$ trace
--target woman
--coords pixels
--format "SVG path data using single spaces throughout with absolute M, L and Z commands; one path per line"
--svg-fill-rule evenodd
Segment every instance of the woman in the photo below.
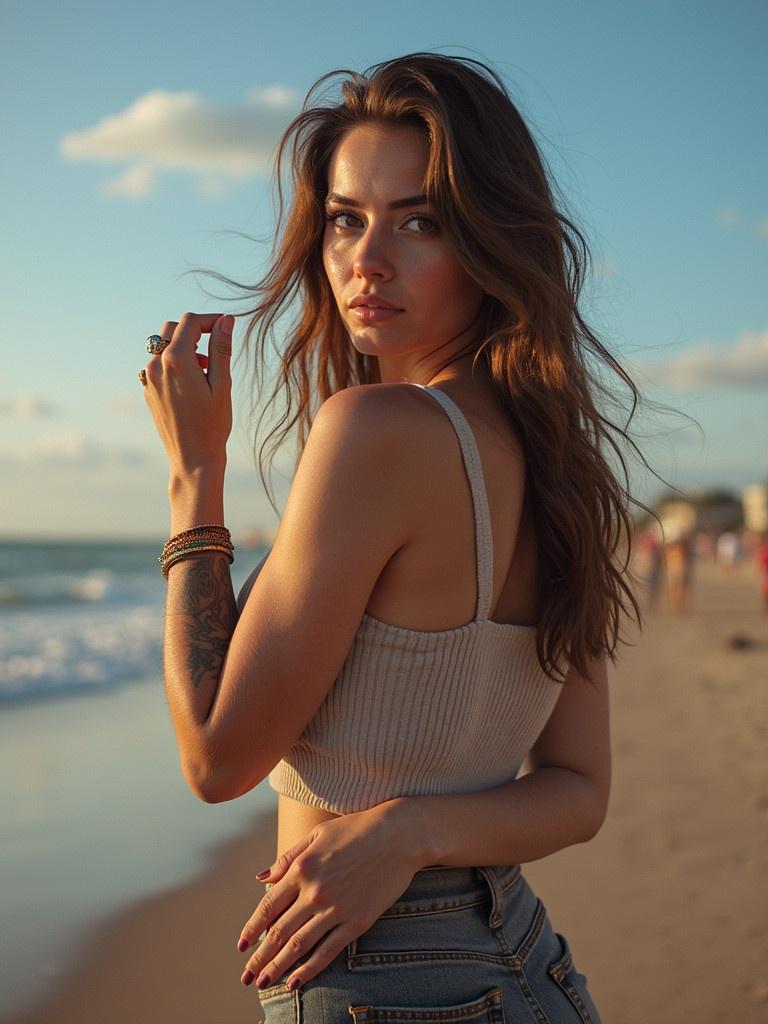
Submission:
M 537 147 L 498 77 L 478 61 L 421 53 L 382 63 L 363 75 L 346 72 L 340 101 L 305 106 L 281 140 L 276 168 L 291 145 L 294 194 L 290 213 L 251 319 L 263 355 L 277 318 L 298 291 L 303 299 L 281 352 L 281 381 L 298 392 L 300 434 L 300 459 L 274 545 L 235 600 L 229 573 L 231 542 L 224 526 L 222 491 L 229 431 L 231 318 L 188 313 L 155 336 L 143 391 L 170 460 L 171 537 L 161 557 L 168 582 L 165 659 L 166 689 L 186 780 L 201 800 L 236 799 L 267 777 L 279 794 L 277 853 L 265 895 L 242 930 L 238 949 L 250 951 L 242 981 L 259 985 L 267 1021 L 600 1021 L 566 942 L 521 874 L 520 865 L 595 836 L 606 815 L 611 777 L 606 659 L 615 656 L 622 613 L 640 614 L 616 554 L 628 535 L 627 495 L 605 458 L 626 435 L 596 403 L 607 394 L 587 362 L 613 370 L 637 397 L 631 381 L 584 324 L 576 308 L 587 250 L 580 234 L 556 208 Z M 210 331 L 207 376 L 195 346 Z

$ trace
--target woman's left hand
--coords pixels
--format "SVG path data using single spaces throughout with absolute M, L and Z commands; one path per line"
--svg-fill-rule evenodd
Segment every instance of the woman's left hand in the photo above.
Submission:
M 241 980 L 247 986 L 255 976 L 260 989 L 284 975 L 299 957 L 314 949 L 313 955 L 287 980 L 300 986 L 322 971 L 351 942 L 370 928 L 380 915 L 400 897 L 421 865 L 409 844 L 408 816 L 398 814 L 394 801 L 387 801 L 368 810 L 346 814 L 320 823 L 306 837 L 282 855 L 266 877 L 262 872 L 261 880 L 273 883 L 242 930 L 238 948 L 242 953 L 269 929 L 257 951 L 249 959 Z
M 202 470 L 221 469 L 226 461 L 226 443 L 232 428 L 232 413 L 230 365 L 233 319 L 232 315 L 184 313 L 178 322 L 168 321 L 162 327 L 159 337 L 171 340 L 161 353 L 150 356 L 145 368 L 147 384 L 143 389 L 145 399 L 168 456 L 172 476 L 190 476 Z M 210 332 L 209 357 L 195 352 L 201 336 Z

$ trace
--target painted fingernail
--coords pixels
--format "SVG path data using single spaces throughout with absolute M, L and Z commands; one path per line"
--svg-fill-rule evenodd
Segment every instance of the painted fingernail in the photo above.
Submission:
M 271 869 L 267 869 L 254 876 L 259 880 L 263 880 L 269 876 Z
M 292 991 L 296 990 L 301 984 L 299 977 L 293 977 L 288 983 L 288 989 Z
M 265 988 L 269 983 L 271 979 L 269 974 L 262 973 L 258 978 L 256 983 L 258 988 L 261 989 Z
M 254 974 L 250 970 L 246 970 L 241 977 L 241 982 L 245 985 L 250 985 L 254 978 Z
M 249 942 L 247 938 L 243 937 L 240 940 L 238 944 L 238 950 L 241 952 L 245 951 L 249 946 Z

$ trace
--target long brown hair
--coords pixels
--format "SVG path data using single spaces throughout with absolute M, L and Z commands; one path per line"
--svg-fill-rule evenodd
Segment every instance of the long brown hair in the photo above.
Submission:
M 330 71 L 310 88 L 301 111 L 286 129 L 276 152 L 277 230 L 270 269 L 257 284 L 245 285 L 214 275 L 256 297 L 244 337 L 244 352 L 255 334 L 252 418 L 262 395 L 268 343 L 279 353 L 277 381 L 256 425 L 254 444 L 260 476 L 275 509 L 263 468 L 264 447 L 275 436 L 269 463 L 287 435 L 297 425 L 299 460 L 318 404 L 342 388 L 380 382 L 377 358 L 359 353 L 349 341 L 322 265 L 328 163 L 343 134 L 360 124 L 415 125 L 425 132 L 430 149 L 424 190 L 465 271 L 485 290 L 472 365 L 483 359 L 524 448 L 539 545 L 539 609 L 536 650 L 543 669 L 554 678 L 563 678 L 563 660 L 585 675 L 589 658 L 607 654 L 615 661 L 623 614 L 641 621 L 629 574 L 631 524 L 629 479 L 623 451 L 628 445 L 646 462 L 627 430 L 640 397 L 632 379 L 584 321 L 577 307 L 591 253 L 581 232 L 558 208 L 541 153 L 498 74 L 477 60 L 429 53 L 416 53 L 374 65 L 363 74 L 347 70 Z M 601 379 L 606 370 L 628 391 L 630 410 L 624 426 L 612 421 L 607 410 L 618 408 L 614 389 Z M 256 453 L 262 418 L 282 393 L 286 411 Z M 341 98 L 318 102 L 319 90 L 341 76 Z M 292 198 L 286 218 L 282 167 L 289 154 Z M 274 344 L 277 326 L 284 341 Z

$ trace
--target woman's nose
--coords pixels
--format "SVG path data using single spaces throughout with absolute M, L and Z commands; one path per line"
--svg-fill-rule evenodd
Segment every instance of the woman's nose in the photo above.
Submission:
M 391 253 L 381 232 L 369 230 L 360 237 L 355 248 L 353 260 L 353 269 L 356 274 L 364 278 L 375 277 L 389 279 L 394 273 L 394 266 Z

